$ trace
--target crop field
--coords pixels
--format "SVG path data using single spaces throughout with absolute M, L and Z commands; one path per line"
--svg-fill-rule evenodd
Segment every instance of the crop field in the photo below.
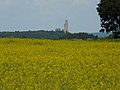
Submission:
M 7 38 L 3 38 L 5 39 L 0 39 L 0 90 L 120 90 L 120 42 L 100 41 L 96 41 L 68 40 L 53 40 L 31 39 L 23 39 Z

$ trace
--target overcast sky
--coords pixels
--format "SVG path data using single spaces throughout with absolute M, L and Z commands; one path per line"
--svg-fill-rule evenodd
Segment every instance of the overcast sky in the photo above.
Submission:
M 64 25 L 65 19 L 67 19 L 69 24 L 69 31 L 72 32 L 95 32 L 99 31 L 100 27 L 100 22 L 99 17 L 96 10 L 97 5 L 99 2 L 99 0 L 0 0 L 0 30 L 3 31 L 9 31 L 28 30 L 53 30 L 56 28 L 60 28 L 62 29 Z

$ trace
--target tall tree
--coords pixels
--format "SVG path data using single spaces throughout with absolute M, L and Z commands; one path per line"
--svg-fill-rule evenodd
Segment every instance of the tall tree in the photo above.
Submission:
M 102 32 L 106 31 L 107 33 L 111 31 L 113 32 L 114 36 L 114 38 L 116 38 L 120 37 L 120 0 L 101 0 L 99 4 L 98 5 L 97 10 L 100 17 L 101 23 L 102 30 L 101 28 L 100 32 Z

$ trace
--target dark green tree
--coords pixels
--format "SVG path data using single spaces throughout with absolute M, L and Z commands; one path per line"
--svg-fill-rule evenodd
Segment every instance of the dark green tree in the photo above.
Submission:
M 105 32 L 105 30 L 108 34 L 108 32 L 112 32 L 114 34 L 114 38 L 120 38 L 120 0 L 101 0 L 99 4 L 98 5 L 97 10 L 100 17 L 102 30 L 101 28 L 100 32 Z

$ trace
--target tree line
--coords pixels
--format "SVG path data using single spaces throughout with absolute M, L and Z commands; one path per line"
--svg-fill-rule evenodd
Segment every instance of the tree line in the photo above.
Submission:
M 99 36 L 95 36 L 92 34 L 85 33 L 83 32 L 77 33 L 73 33 L 67 32 L 69 33 L 64 33 L 64 31 L 55 31 L 51 30 L 53 31 L 37 30 L 39 31 L 22 31 L 8 32 L 0 32 L 0 38 L 32 38 L 47 39 L 51 39 L 55 40 L 60 39 L 97 39 L 98 37 Z

